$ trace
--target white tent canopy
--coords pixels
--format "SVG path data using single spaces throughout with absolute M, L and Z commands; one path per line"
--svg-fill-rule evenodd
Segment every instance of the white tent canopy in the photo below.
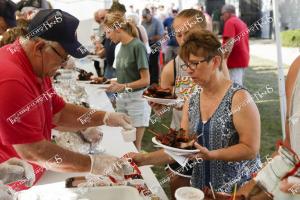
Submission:
M 90 37 L 93 33 L 93 28 L 94 28 L 98 26 L 94 21 L 94 13 L 98 10 L 102 8 L 103 9 L 108 8 L 112 5 L 112 0 L 83 0 L 85 1 L 79 0 L 49 0 L 53 7 L 54 8 L 60 9 L 71 14 L 80 20 L 80 23 L 78 28 L 77 33 L 78 38 L 81 43 L 87 46 L 91 45 Z

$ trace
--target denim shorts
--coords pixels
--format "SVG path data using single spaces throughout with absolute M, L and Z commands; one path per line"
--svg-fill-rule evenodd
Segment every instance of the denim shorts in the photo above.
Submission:
M 149 125 L 150 116 L 151 112 L 151 108 L 148 103 L 146 99 L 144 99 L 142 95 L 144 91 L 145 90 L 141 90 L 137 91 L 124 93 L 119 93 L 118 97 L 116 99 L 116 110 L 117 112 L 121 112 L 126 114 L 131 118 L 134 127 L 148 127 Z

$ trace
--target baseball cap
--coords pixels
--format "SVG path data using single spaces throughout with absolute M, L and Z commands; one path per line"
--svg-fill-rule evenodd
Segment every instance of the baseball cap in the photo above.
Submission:
M 28 33 L 27 38 L 40 37 L 46 40 L 54 41 L 59 43 L 64 49 L 67 53 L 76 58 L 82 58 L 89 54 L 88 50 L 77 40 L 76 30 L 79 24 L 79 20 L 73 16 L 68 13 L 58 9 L 45 9 L 39 11 L 29 24 L 28 29 L 29 35 Z
M 5 21 L 9 28 L 10 27 L 15 27 L 16 25 L 16 21 L 15 12 L 17 8 L 16 4 L 10 0 L 0 0 L 0 16 L 3 17 Z
M 150 15 L 151 12 L 150 11 L 148 8 L 145 8 L 142 12 L 142 16 L 145 17 L 149 15 Z

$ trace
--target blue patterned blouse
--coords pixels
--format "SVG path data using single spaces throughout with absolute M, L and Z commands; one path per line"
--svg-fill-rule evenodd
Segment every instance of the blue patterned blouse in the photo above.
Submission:
M 224 148 L 235 145 L 239 143 L 239 136 L 234 126 L 231 109 L 233 96 L 236 91 L 243 89 L 240 85 L 233 83 L 226 93 L 223 99 L 215 112 L 207 122 L 203 123 L 201 117 L 199 106 L 200 106 L 200 93 L 198 92 L 192 95 L 189 104 L 189 122 L 191 131 L 199 135 L 204 134 L 198 138 L 198 142 L 209 150 L 214 150 Z M 261 163 L 259 155 L 253 160 L 236 161 L 232 162 L 217 160 L 205 161 L 196 165 L 193 169 L 192 180 L 192 185 L 197 188 L 203 189 L 205 186 L 209 187 L 209 183 L 211 183 L 215 191 L 231 193 L 236 183 L 238 187 L 239 187 L 247 181 L 251 179 L 251 174 L 257 172 L 261 167 Z

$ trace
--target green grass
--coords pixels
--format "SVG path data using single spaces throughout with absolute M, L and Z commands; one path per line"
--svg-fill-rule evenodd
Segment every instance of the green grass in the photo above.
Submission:
M 265 91 L 266 84 L 274 89 L 273 93 L 268 94 L 261 98 L 257 105 L 260 113 L 261 121 L 261 150 L 260 148 L 261 156 L 263 161 L 265 160 L 265 156 L 271 155 L 275 148 L 275 144 L 277 140 L 281 138 L 281 132 L 280 109 L 278 91 L 278 86 L 277 71 L 275 63 L 270 61 L 255 57 L 251 57 L 251 61 L 250 66 L 246 71 L 244 83 L 245 86 L 249 91 L 252 94 L 258 91 Z M 149 152 L 155 150 L 151 141 L 153 134 L 146 130 L 145 135 L 143 139 L 143 150 Z M 156 176 L 159 181 L 166 177 L 166 173 L 163 166 L 153 166 L 152 169 Z M 152 124 L 149 128 L 159 131 L 166 132 L 166 128 L 165 128 L 158 123 Z M 165 114 L 164 119 L 162 119 L 162 123 L 169 126 L 171 119 L 171 113 L 169 112 Z M 170 192 L 169 183 L 167 182 L 162 186 L 168 196 L 170 197 Z
M 298 29 L 296 30 L 289 30 L 281 32 L 281 34 L 282 46 L 287 47 L 299 47 L 300 43 L 300 30 Z

